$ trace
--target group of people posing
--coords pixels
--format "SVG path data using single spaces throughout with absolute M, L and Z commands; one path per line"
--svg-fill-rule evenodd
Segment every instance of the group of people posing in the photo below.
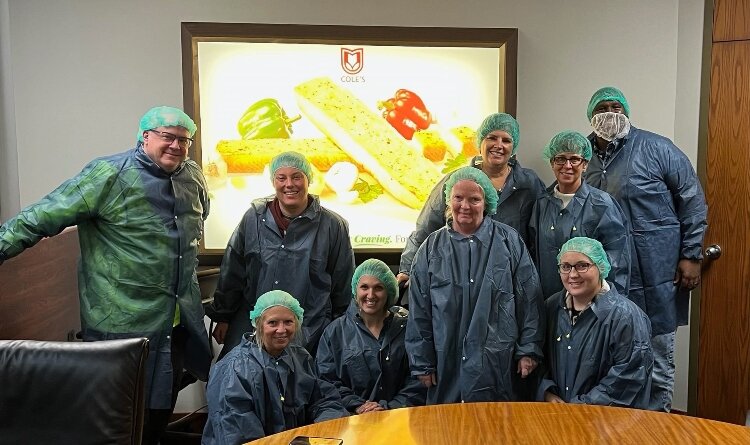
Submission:
M 593 94 L 586 113 L 594 132 L 587 137 L 569 130 L 555 135 L 543 150 L 557 180 L 547 189 L 535 173 L 518 163 L 519 128 L 515 118 L 501 112 L 488 116 L 476 131 L 480 155 L 436 184 L 403 251 L 397 275 L 384 262 L 370 258 L 356 267 L 345 219 L 321 206 L 318 197 L 307 193 L 313 170 L 303 155 L 289 151 L 274 158 L 269 168 L 276 195 L 253 202 L 228 241 L 213 302 L 204 312 L 217 324 L 212 334 L 224 347 L 209 375 L 211 357 L 195 273 L 197 248 L 210 204 L 204 178 L 187 153 L 196 127 L 184 112 L 170 107 L 154 107 L 141 120 L 135 149 L 92 161 L 80 174 L 0 226 L 0 262 L 70 225 L 78 225 L 82 256 L 79 277 L 84 340 L 148 336 L 146 443 L 157 443 L 176 399 L 183 369 L 207 381 L 208 417 L 203 443 L 240 443 L 308 423 L 349 415 L 423 404 L 487 401 L 543 400 L 559 403 L 587 403 L 670 411 L 674 376 L 674 337 L 677 326 L 687 321 L 688 293 L 700 283 L 701 250 L 707 211 L 702 189 L 688 158 L 667 138 L 633 127 L 628 102 L 619 90 L 607 86 Z M 399 284 L 408 288 L 408 310 L 395 305 Z

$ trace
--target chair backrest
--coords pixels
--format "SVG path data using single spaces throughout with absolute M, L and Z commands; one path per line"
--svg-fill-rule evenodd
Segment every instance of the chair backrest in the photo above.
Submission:
M 144 380 L 145 364 L 148 352 L 148 340 L 143 338 L 94 342 L 46 342 L 27 340 L 0 340 L 0 442 L 18 444 L 49 443 L 72 444 L 140 444 L 143 425 L 144 403 Z

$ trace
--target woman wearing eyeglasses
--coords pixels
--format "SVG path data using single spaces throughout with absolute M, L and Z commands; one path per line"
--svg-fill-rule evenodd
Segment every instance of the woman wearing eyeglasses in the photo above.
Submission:
M 650 341 L 651 329 L 648 317 L 636 304 L 619 294 L 604 278 L 610 272 L 610 265 L 602 244 L 592 238 L 576 237 L 566 242 L 557 257 L 560 278 L 565 289 L 546 300 L 547 329 L 545 351 L 544 377 L 538 391 L 538 399 L 556 403 L 577 403 L 638 408 L 647 409 L 649 400 L 653 357 Z
M 619 204 L 607 193 L 587 185 L 582 176 L 592 155 L 591 143 L 582 134 L 572 131 L 563 131 L 553 137 L 544 149 L 543 156 L 548 160 L 557 179 L 535 203 L 529 226 L 529 249 L 537 267 L 544 297 L 548 298 L 563 288 L 557 269 L 556 257 L 562 245 L 570 238 L 584 236 L 598 240 L 603 245 L 613 269 L 607 277 L 621 294 L 627 295 L 629 283 L 630 261 L 630 241 L 625 216 Z

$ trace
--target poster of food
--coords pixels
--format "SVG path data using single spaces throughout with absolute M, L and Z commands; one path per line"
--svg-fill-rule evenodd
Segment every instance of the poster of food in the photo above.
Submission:
M 294 43 L 198 41 L 197 46 L 199 92 L 201 164 L 208 181 L 212 208 L 205 227 L 204 248 L 221 250 L 253 200 L 275 194 L 268 169 L 271 158 L 289 149 L 305 154 L 315 169 L 309 192 L 320 197 L 322 205 L 348 220 L 352 246 L 357 250 L 400 250 L 414 227 L 419 213 L 435 184 L 451 170 L 464 165 L 477 153 L 474 129 L 487 114 L 498 111 L 501 94 L 501 75 L 503 71 L 502 48 Z

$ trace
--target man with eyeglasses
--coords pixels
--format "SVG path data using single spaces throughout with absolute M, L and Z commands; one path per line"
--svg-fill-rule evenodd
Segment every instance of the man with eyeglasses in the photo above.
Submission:
M 548 159 L 556 180 L 535 203 L 529 225 L 529 250 L 538 269 L 544 297 L 547 298 L 564 288 L 557 270 L 556 256 L 563 244 L 571 238 L 585 236 L 595 239 L 602 243 L 612 265 L 609 275 L 605 278 L 611 281 L 621 295 L 627 295 L 630 270 L 630 241 L 625 215 L 617 202 L 607 193 L 588 185 L 582 177 L 592 156 L 592 145 L 586 137 L 576 131 L 563 131 L 553 137 L 543 151 L 543 157 Z
M 628 103 L 621 91 L 613 87 L 605 87 L 595 92 L 588 104 L 587 115 L 594 131 L 589 137 L 595 153 L 584 176 L 589 184 L 611 194 L 621 204 L 630 225 L 633 253 L 630 285 L 628 296 L 648 314 L 652 327 L 652 341 L 655 360 L 650 409 L 667 411 L 671 409 L 674 380 L 674 343 L 677 326 L 688 324 L 689 292 L 700 284 L 701 248 L 707 224 L 707 208 L 704 195 L 693 166 L 683 152 L 665 137 L 634 127 L 629 120 L 630 110 Z
M 157 107 L 148 111 L 140 120 L 136 147 L 123 153 L 95 159 L 76 176 L 68 180 L 38 202 L 30 205 L 0 227 L 0 261 L 17 255 L 44 237 L 58 234 L 66 227 L 77 225 L 81 252 L 78 277 L 83 341 L 92 341 L 136 337 L 149 337 L 149 354 L 146 366 L 146 412 L 143 436 L 144 444 L 156 444 L 165 429 L 174 406 L 184 368 L 202 380 L 206 380 L 211 358 L 196 274 L 198 246 L 209 209 L 209 201 L 205 180 L 198 165 L 186 157 L 196 129 L 195 122 L 181 110 L 169 107 Z

